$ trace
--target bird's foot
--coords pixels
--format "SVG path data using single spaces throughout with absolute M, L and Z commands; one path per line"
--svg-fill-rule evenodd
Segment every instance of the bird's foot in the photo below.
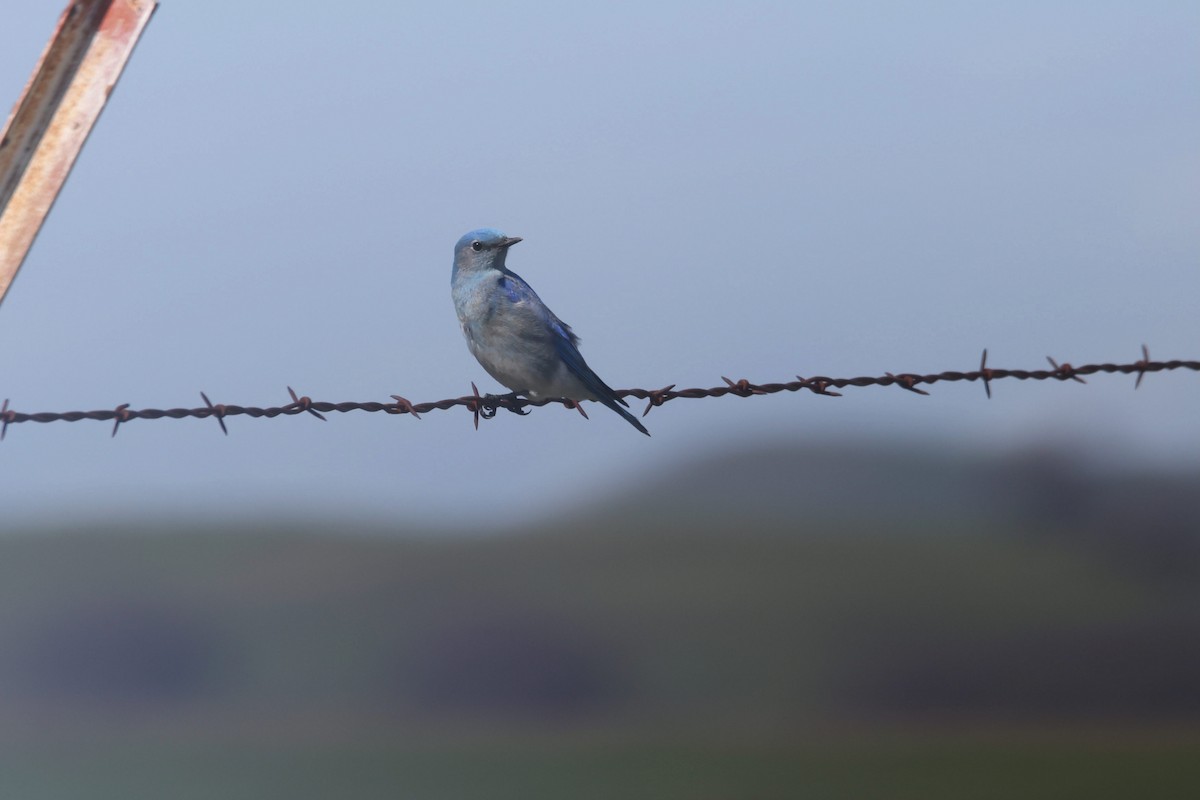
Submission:
M 481 415 L 485 418 L 489 419 L 495 416 L 497 409 L 502 407 L 511 412 L 523 416 L 531 413 L 515 403 L 521 400 L 516 391 L 503 395 L 488 394 L 483 397 Z

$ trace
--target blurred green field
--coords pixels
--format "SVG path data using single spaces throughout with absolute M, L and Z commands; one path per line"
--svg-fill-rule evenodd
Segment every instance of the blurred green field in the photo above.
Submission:
M 904 475 L 939 513 L 921 514 L 881 502 L 839 512 L 797 492 L 799 506 L 742 502 L 717 478 L 683 474 L 691 499 L 660 487 L 529 530 L 478 536 L 333 523 L 219 522 L 15 531 L 0 537 L 0 798 L 589 797 L 1139 797 L 1188 795 L 1200 786 L 1200 558 L 1190 492 L 1121 493 L 1105 488 L 1067 492 L 1069 506 L 1048 506 L 1044 471 L 1025 483 L 1004 472 L 999 502 L 982 490 L 958 504 L 936 500 L 953 473 L 957 493 L 973 479 L 943 468 L 930 486 Z
M 154 743 L 89 748 L 86 752 L 0 756 L 0 789 L 4 796 L 32 800 L 120 800 L 147 798 L 251 800 L 331 797 L 459 799 L 622 798 L 911 798 L 1050 799 L 1071 798 L 1186 797 L 1200 784 L 1196 744 L 1122 745 L 984 739 L 980 740 L 932 736 L 910 736 L 889 741 L 845 740 L 802 746 L 704 748 L 640 744 L 620 746 L 573 741 L 518 743 L 502 741 L 453 746 L 428 745 L 345 747 L 167 747 Z

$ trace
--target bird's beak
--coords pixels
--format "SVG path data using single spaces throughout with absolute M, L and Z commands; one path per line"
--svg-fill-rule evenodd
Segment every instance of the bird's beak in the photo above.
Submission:
M 522 241 L 522 237 L 504 237 L 500 244 L 500 249 L 506 249 L 511 246 Z

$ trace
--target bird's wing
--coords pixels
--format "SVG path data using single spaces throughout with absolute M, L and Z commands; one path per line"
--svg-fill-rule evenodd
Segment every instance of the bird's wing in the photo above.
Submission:
M 570 372 L 584 384 L 587 389 L 605 404 L 611 406 L 613 401 L 627 407 L 627 402 L 618 396 L 586 363 L 574 342 L 564 336 L 560 336 L 555 339 L 556 351 Z
M 578 336 L 548 308 L 532 288 L 519 275 L 505 270 L 496 283 L 502 296 L 514 306 L 522 306 L 529 312 L 536 316 L 556 334 L 556 338 L 564 338 L 573 346 L 577 346 L 580 341 Z
M 586 363 L 578 348 L 580 340 L 567 323 L 559 319 L 540 299 L 532 288 L 518 275 L 507 271 L 499 279 L 498 286 L 502 294 L 515 305 L 522 304 L 540 316 L 544 324 L 550 329 L 555 349 L 571 373 L 577 377 L 591 393 L 607 403 L 613 401 L 628 406 L 624 400 L 616 396 L 614 391 L 597 376 Z
M 586 363 L 578 349 L 579 337 L 543 303 L 532 288 L 516 274 L 506 270 L 497 283 L 501 295 L 516 308 L 521 308 L 527 313 L 536 315 L 545 329 L 549 330 L 556 353 L 568 370 L 603 404 L 616 412 L 642 433 L 649 435 L 648 430 L 626 410 L 628 403 L 616 394 Z

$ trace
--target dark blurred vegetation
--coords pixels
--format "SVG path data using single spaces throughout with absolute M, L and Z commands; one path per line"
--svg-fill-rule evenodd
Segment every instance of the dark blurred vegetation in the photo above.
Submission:
M 350 521 L 124 524 L 101 520 L 86 529 L 11 531 L 0 538 L 0 797 L 42 798 L 901 797 L 1181 797 L 1200 787 L 1200 472 L 1099 472 L 1050 450 L 989 462 L 928 452 L 780 448 L 724 453 L 525 531 L 437 534 Z

